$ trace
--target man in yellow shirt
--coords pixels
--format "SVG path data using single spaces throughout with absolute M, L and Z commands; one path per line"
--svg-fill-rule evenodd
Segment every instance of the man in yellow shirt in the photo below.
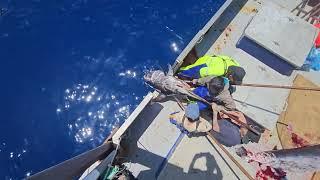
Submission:
M 230 84 L 234 84 L 238 85 L 241 84 L 244 77 L 246 73 L 244 69 L 242 67 L 241 68 L 239 63 L 234 60 L 230 57 L 226 56 L 215 55 L 213 56 L 205 55 L 197 60 L 194 64 L 184 67 L 180 68 L 178 75 L 180 78 L 193 79 L 199 79 L 203 78 L 208 80 L 214 77 L 224 76 L 225 77 L 229 79 L 230 83 Z

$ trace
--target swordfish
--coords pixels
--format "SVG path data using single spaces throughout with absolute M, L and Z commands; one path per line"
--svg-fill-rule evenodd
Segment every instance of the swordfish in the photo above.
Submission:
M 238 148 L 236 148 L 236 152 L 238 156 L 243 157 L 247 157 L 247 161 L 255 161 L 265 165 L 270 166 L 274 168 L 280 168 L 286 171 L 295 172 L 301 172 L 299 173 L 318 171 L 320 170 L 320 144 L 315 144 L 317 145 L 313 145 L 302 147 L 290 149 L 286 149 L 267 151 L 255 152 L 251 152 L 250 149 L 242 146 Z
M 169 68 L 168 73 L 166 73 L 160 70 L 152 70 L 148 72 L 144 75 L 144 79 L 147 83 L 153 87 L 159 92 L 161 93 L 157 99 L 157 100 L 161 100 L 167 96 L 177 96 L 186 98 L 189 97 L 210 104 L 207 101 L 193 93 L 190 88 L 190 86 L 181 80 L 175 77 L 174 76 L 172 68 L 169 64 L 168 66 Z

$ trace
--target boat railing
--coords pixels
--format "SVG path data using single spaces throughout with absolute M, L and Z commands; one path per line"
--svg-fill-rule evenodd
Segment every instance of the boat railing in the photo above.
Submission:
M 110 155 L 116 148 L 116 145 L 112 142 L 112 138 L 116 132 L 117 132 L 118 128 L 115 128 L 104 142 L 103 144 L 95 148 L 85 152 L 77 156 L 67 160 L 59 164 L 44 170 L 29 177 L 26 179 L 35 180 L 40 180 L 44 179 L 48 180 L 65 179 L 76 179 L 80 177 L 90 166 L 96 162 L 104 159 Z
M 198 58 L 193 55 L 190 54 L 197 54 L 193 52 L 196 50 L 194 48 L 196 44 L 200 44 L 204 38 L 204 37 L 213 25 L 222 14 L 233 1 L 234 0 L 226 0 L 226 1 L 213 16 L 207 23 L 193 38 L 176 59 L 172 67 L 174 72 L 177 72 L 181 65 L 182 65 L 186 60 L 187 62 L 188 56 L 192 55 L 191 56 L 196 59 Z
M 295 7 L 291 12 L 293 12 L 298 11 L 296 15 L 301 18 L 307 20 L 305 21 L 312 23 L 310 24 L 320 23 L 320 2 L 314 1 L 316 0 L 302 0 L 302 2 Z

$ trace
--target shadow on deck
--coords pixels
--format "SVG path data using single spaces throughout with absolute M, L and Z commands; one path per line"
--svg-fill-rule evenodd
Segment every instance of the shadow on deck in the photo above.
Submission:
M 153 103 L 148 105 L 138 117 L 139 120 L 134 122 L 129 130 L 124 137 L 121 143 L 122 148 L 118 161 L 120 162 L 128 162 L 129 169 L 135 172 L 135 176 L 139 179 L 182 179 L 189 180 L 198 178 L 203 179 L 222 179 L 222 173 L 218 165 L 214 156 L 208 152 L 204 152 L 195 154 L 189 167 L 186 169 L 175 164 L 168 162 L 171 156 L 170 151 L 166 156 L 155 154 L 154 150 L 148 148 L 148 143 L 144 142 L 140 142 L 140 139 L 149 127 L 156 125 L 151 123 L 158 117 L 160 112 L 164 110 L 164 107 L 158 103 Z M 180 141 L 185 136 L 182 133 L 177 139 L 175 145 L 173 145 L 171 149 L 179 145 Z M 203 164 L 200 166 L 196 166 L 199 159 Z M 162 138 L 155 138 L 154 140 L 162 141 Z M 151 128 L 155 131 L 160 129 L 153 127 Z M 172 138 L 168 132 L 167 138 Z M 125 147 L 130 147 L 130 149 L 125 149 Z M 161 146 L 161 142 L 159 142 L 159 146 Z M 148 114 L 148 116 L 144 115 Z
M 276 71 L 283 75 L 290 76 L 295 68 L 277 56 L 273 54 L 269 51 L 257 44 L 248 38 L 246 37 L 242 37 L 239 42 L 238 42 L 236 47 L 241 49 L 249 54 Z
M 165 173 L 159 172 L 159 176 L 155 174 L 153 169 L 149 169 L 154 166 L 153 162 L 160 162 L 164 160 L 164 158 L 148 151 L 142 149 L 138 149 L 139 154 L 143 154 L 148 157 L 149 161 L 133 161 L 130 163 L 137 163 L 141 164 L 147 168 L 138 174 L 137 179 L 147 179 L 144 177 L 148 177 L 148 179 L 173 179 L 171 180 L 178 179 L 190 180 L 197 179 L 222 179 L 223 176 L 221 171 L 212 154 L 208 153 L 209 152 L 203 153 L 199 153 L 194 156 L 190 165 L 186 173 L 182 167 L 169 163 L 167 163 L 165 167 Z M 196 161 L 204 158 L 206 162 L 205 167 L 199 168 L 195 167 Z

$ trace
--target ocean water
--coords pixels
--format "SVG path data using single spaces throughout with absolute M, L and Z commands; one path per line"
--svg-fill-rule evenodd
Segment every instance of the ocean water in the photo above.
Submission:
M 49 167 L 99 145 L 115 126 L 122 124 L 150 89 L 144 85 L 142 78 L 144 72 L 151 68 L 161 68 L 166 69 L 166 65 L 173 62 L 178 55 L 193 37 L 205 24 L 226 0 L 188 0 L 180 1 L 164 0 L 160 1 L 152 0 L 58 0 L 54 1 L 50 0 L 2 0 L 0 4 L 0 99 L 1 124 L 0 129 L 0 179 L 21 179 L 41 170 Z

